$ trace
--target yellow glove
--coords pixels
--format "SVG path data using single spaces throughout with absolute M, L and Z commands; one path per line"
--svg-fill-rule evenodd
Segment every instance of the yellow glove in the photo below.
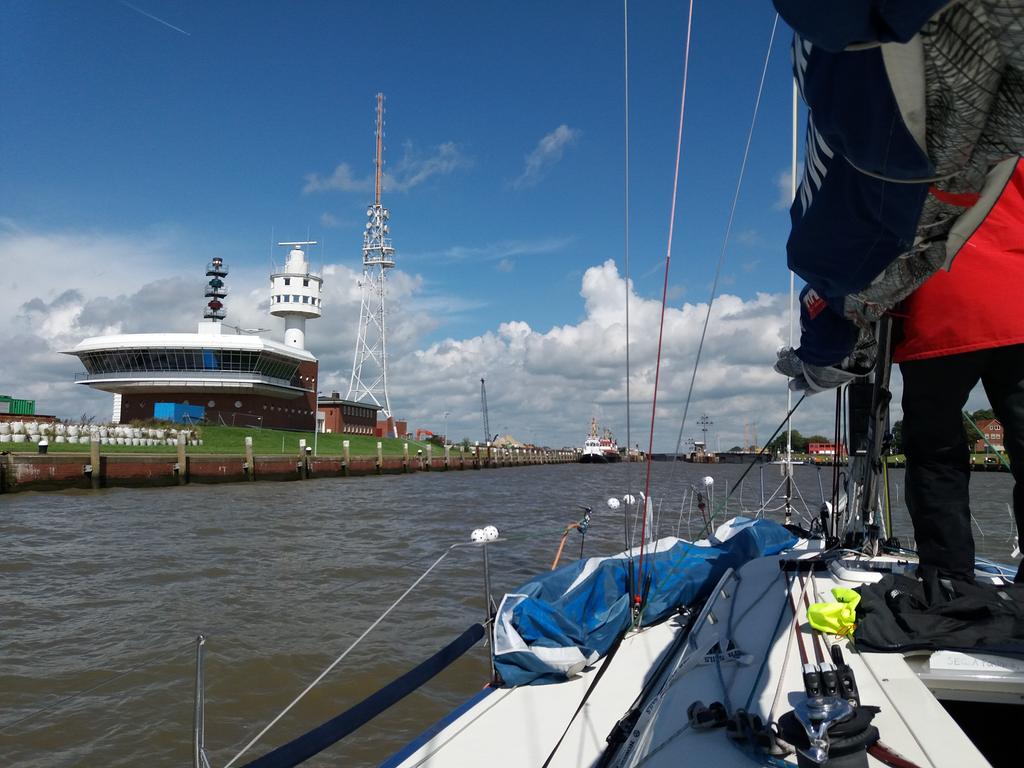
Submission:
M 816 603 L 809 606 L 807 612 L 809 622 L 813 628 L 826 633 L 844 636 L 851 634 L 855 628 L 856 616 L 856 607 L 860 601 L 860 594 L 853 590 L 843 587 L 834 587 L 831 592 L 838 602 L 830 602 Z

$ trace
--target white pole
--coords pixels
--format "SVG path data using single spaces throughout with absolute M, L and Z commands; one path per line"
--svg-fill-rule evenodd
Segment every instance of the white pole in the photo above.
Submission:
M 316 388 L 317 383 L 314 379 L 313 385 L 314 384 L 314 427 L 313 450 L 313 456 L 317 457 L 317 441 L 319 429 L 319 393 Z

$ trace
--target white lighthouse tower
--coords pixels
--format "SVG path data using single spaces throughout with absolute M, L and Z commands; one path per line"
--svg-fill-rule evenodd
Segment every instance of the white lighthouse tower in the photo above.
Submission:
M 271 275 L 271 315 L 285 318 L 285 344 L 296 349 L 305 349 L 305 324 L 307 319 L 315 319 L 321 316 L 321 299 L 322 277 L 311 272 L 304 247 L 318 244 L 314 240 L 301 242 L 282 242 L 277 245 L 290 248 L 283 270 Z

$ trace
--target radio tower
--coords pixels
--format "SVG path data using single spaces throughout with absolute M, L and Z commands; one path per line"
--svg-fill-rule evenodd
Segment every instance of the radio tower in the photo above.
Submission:
M 485 378 L 480 378 L 481 388 L 481 407 L 485 441 L 488 445 L 492 441 L 492 437 L 490 431 L 489 416 L 486 393 Z
M 381 205 L 383 154 L 383 94 L 377 93 L 375 201 L 367 210 L 368 221 L 365 227 L 363 249 L 363 269 L 360 318 L 349 391 L 346 399 L 357 402 L 370 401 L 377 405 L 386 419 L 388 432 L 397 438 L 397 432 L 388 397 L 385 320 L 386 270 L 395 266 L 394 251 L 388 233 L 389 211 Z

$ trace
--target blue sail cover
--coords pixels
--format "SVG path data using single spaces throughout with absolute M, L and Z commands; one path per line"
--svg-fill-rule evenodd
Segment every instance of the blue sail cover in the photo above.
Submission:
M 630 558 L 624 553 L 612 557 L 583 559 L 539 577 L 503 599 L 495 623 L 495 665 L 507 685 L 562 681 L 604 656 L 620 632 L 629 624 L 631 611 L 627 583 Z M 796 544 L 797 538 L 776 522 L 738 517 L 726 523 L 711 538 L 696 543 L 670 537 L 654 542 L 644 556 L 644 572 L 653 574 L 642 624 L 652 625 L 670 616 L 680 606 L 695 604 L 705 599 L 726 570 L 760 557 L 776 554 Z M 640 582 L 636 575 L 638 549 L 632 551 L 635 584 Z

